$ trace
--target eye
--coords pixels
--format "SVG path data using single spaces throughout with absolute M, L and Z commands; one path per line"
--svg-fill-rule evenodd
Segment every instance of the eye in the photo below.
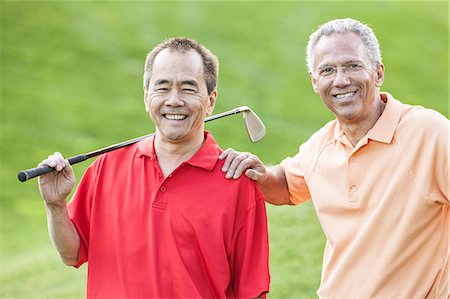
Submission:
M 191 88 L 184 88 L 181 90 L 185 93 L 193 94 L 196 93 L 196 90 Z
M 165 92 L 169 90 L 167 87 L 159 87 L 154 90 L 157 92 Z
M 346 68 L 355 71 L 353 70 L 358 70 L 362 68 L 362 65 L 361 65 L 357 63 L 353 63 L 349 64 Z
M 333 73 L 335 69 L 332 67 L 324 67 L 326 68 L 320 69 L 319 74 L 323 76 L 325 76 L 329 75 Z

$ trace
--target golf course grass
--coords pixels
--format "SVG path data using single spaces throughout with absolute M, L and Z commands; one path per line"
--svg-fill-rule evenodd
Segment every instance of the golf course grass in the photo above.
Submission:
M 134 1 L 1 1 L 0 6 L 1 68 L 0 139 L 0 298 L 81 298 L 85 297 L 86 265 L 79 269 L 64 266 L 53 248 L 47 232 L 45 211 L 37 186 L 37 180 L 21 183 L 16 179 L 17 171 L 33 167 L 56 150 L 68 157 L 153 132 L 154 127 L 144 109 L 142 86 L 143 63 L 147 52 L 160 41 L 171 36 L 184 36 L 195 38 L 213 51 L 220 59 L 219 95 L 215 109 L 216 113 L 244 105 L 251 107 L 267 126 L 267 135 L 260 143 L 252 144 L 248 139 L 240 116 L 234 116 L 208 123 L 206 127 L 224 149 L 230 147 L 255 153 L 267 164 L 275 164 L 297 152 L 299 145 L 333 117 L 313 91 L 305 64 L 304 55 L 309 34 L 320 24 L 331 19 L 351 17 L 371 25 L 380 41 L 386 71 L 383 89 L 401 101 L 434 109 L 448 117 L 449 53 L 448 1 L 166 1 L 146 2 Z M 272 283 L 269 298 L 313 298 L 320 281 L 321 262 L 325 239 L 311 202 L 297 206 L 267 206 L 269 223 Z M 87 161 L 74 167 L 78 180 L 91 162 Z

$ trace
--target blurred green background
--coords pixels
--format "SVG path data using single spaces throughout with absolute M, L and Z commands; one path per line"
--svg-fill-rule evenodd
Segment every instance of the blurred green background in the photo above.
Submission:
M 86 265 L 78 270 L 62 265 L 47 235 L 44 207 L 39 195 L 36 180 L 21 184 L 15 177 L 19 170 L 32 167 L 56 150 L 71 156 L 152 132 L 154 128 L 144 110 L 142 99 L 142 70 L 146 53 L 159 42 L 170 36 L 187 36 L 198 40 L 212 50 L 220 59 L 219 97 L 215 113 L 243 105 L 252 107 L 265 123 L 268 130 L 266 138 L 258 144 L 251 144 L 248 140 L 240 117 L 236 116 L 206 124 L 223 148 L 231 147 L 256 153 L 267 163 L 274 164 L 287 156 L 294 155 L 302 142 L 333 117 L 312 90 L 304 61 L 304 52 L 309 34 L 321 23 L 334 18 L 353 17 L 371 25 L 379 39 L 386 68 L 386 78 L 383 88 L 402 101 L 435 109 L 448 117 L 448 1 L 410 2 L 406 1 L 316 2 L 220 2 L 153 2 L 27 1 L 23 2 L 3 1 L 0 5 L 1 33 L 0 238 L 0 298 L 81 298 L 85 296 Z M 313 298 L 320 281 L 321 260 L 325 240 L 310 202 L 296 207 L 268 207 L 272 283 L 269 298 Z M 78 180 L 90 162 L 74 166 Z

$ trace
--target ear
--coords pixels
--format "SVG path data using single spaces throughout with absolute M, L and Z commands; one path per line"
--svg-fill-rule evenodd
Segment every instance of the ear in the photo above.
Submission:
M 145 111 L 148 113 L 150 110 L 150 102 L 148 90 L 147 90 L 144 85 L 144 99 Z
M 312 72 L 309 72 L 310 77 L 313 89 L 315 93 L 318 93 L 319 89 L 318 91 L 318 81 L 317 76 L 316 78 Z
M 218 94 L 217 90 L 215 90 L 209 95 L 208 102 L 208 106 L 206 111 L 206 115 L 208 116 L 212 115 L 215 105 L 217 96 Z
M 376 72 L 375 84 L 377 87 L 381 87 L 384 81 L 384 76 L 385 68 L 383 64 L 381 62 L 376 68 L 375 70 Z

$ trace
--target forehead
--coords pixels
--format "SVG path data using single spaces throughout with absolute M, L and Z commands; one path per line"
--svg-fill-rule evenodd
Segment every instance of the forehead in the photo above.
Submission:
M 196 77 L 200 76 L 203 77 L 203 62 L 201 57 L 196 51 L 192 50 L 183 53 L 175 50 L 165 49 L 156 55 L 153 65 L 152 72 L 152 79 L 154 80 L 161 77 L 168 77 L 164 79 L 172 79 L 175 77 Z
M 365 46 L 360 37 L 354 33 L 349 32 L 344 34 L 336 33 L 326 36 L 321 37 L 315 48 L 315 67 L 326 64 L 332 64 L 343 63 L 354 60 L 363 61 L 370 60 L 366 52 Z

